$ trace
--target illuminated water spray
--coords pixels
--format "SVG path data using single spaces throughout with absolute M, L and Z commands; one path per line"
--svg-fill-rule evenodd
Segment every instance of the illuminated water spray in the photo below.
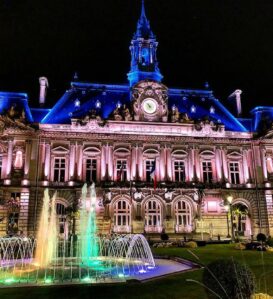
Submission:
M 39 227 L 37 237 L 36 250 L 35 259 L 35 263 L 41 267 L 46 267 L 51 264 L 54 258 L 56 258 L 57 234 L 56 211 L 56 192 L 54 195 L 50 204 L 50 200 L 49 193 L 48 189 L 45 189 L 44 194 L 42 210 L 40 218 Z
M 99 248 L 97 233 L 96 216 L 96 197 L 95 184 L 93 183 L 90 188 L 90 194 L 88 199 L 87 194 L 88 192 L 86 183 L 82 189 L 82 201 L 80 211 L 80 231 L 79 233 L 81 245 L 81 253 L 82 263 L 86 265 L 90 266 L 98 264 Z
M 124 235 L 98 236 L 96 220 L 96 195 L 94 183 L 88 191 L 86 183 L 82 189 L 82 193 L 80 211 L 80 226 L 77 239 L 67 240 L 59 237 L 57 232 L 58 226 L 56 212 L 56 193 L 50 201 L 48 189 L 45 189 L 42 210 L 40 217 L 39 228 L 37 235 L 37 239 L 15 237 L 9 238 L 0 238 L 0 285 L 15 284 L 21 285 L 34 284 L 43 284 L 64 283 L 68 284 L 72 282 L 85 283 L 100 282 L 114 282 L 122 280 L 129 276 L 140 275 L 155 268 L 155 262 L 148 243 L 143 235 Z

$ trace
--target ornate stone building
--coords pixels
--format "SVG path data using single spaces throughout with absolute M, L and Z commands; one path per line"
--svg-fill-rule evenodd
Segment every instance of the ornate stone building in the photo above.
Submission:
M 258 107 L 251 111 L 249 118 L 241 118 L 241 90 L 236 90 L 226 102 L 217 100 L 207 84 L 203 90 L 169 88 L 161 83 L 163 77 L 160 72 L 156 54 L 158 44 L 145 13 L 144 5 L 130 46 L 131 56 L 131 68 L 128 74 L 128 85 L 111 85 L 80 82 L 76 75 L 70 87 L 52 108 L 30 108 L 27 94 L 0 92 L 0 235 L 15 234 L 18 230 L 30 235 L 35 233 L 41 208 L 44 189 L 49 188 L 51 194 L 57 191 L 57 211 L 61 235 L 65 237 L 77 231 L 77 209 L 80 204 L 81 190 L 84 183 L 96 182 L 97 192 L 97 211 L 99 228 L 102 233 L 124 232 L 155 234 L 164 231 L 170 234 L 203 234 L 207 237 L 226 236 L 232 233 L 247 237 L 262 232 L 272 236 L 273 230 L 272 190 L 273 168 L 272 162 L 273 146 L 271 124 L 273 117 L 273 107 Z M 40 80 L 40 104 L 44 104 L 48 82 L 43 76 Z

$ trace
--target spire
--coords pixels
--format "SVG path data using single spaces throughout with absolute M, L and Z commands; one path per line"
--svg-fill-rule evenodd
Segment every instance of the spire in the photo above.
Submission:
M 142 0 L 141 15 L 138 21 L 137 26 L 137 30 L 135 34 L 135 39 L 136 37 L 147 38 L 153 38 L 155 37 L 151 29 L 149 20 L 147 19 L 145 9 L 145 2 L 146 1 Z
M 140 17 L 137 24 L 137 30 L 133 37 L 130 47 L 131 55 L 131 67 L 129 73 L 127 74 L 130 86 L 134 86 L 138 82 L 142 80 L 154 80 L 160 83 L 163 77 L 161 74 L 158 66 L 157 55 L 156 56 L 158 43 L 156 40 L 156 38 L 151 29 L 150 24 L 146 16 L 145 8 L 145 4 L 144 0 L 142 0 L 141 13 Z

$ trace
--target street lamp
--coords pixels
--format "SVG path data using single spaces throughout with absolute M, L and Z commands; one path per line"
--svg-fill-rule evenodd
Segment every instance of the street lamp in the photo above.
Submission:
M 233 198 L 230 194 L 227 198 L 228 206 L 229 206 L 230 214 L 231 230 L 231 239 L 233 243 L 234 240 L 234 233 L 233 218 L 233 213 L 232 204 Z
M 232 237 L 230 236 L 229 225 L 229 216 L 228 218 L 229 213 L 229 209 L 230 209 L 229 205 L 225 205 L 224 207 L 226 212 L 227 224 L 227 228 L 228 232 L 227 237 L 228 238 Z

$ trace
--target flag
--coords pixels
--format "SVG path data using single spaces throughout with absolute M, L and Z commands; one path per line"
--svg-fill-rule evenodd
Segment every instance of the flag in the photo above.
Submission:
M 123 171 L 125 168 L 125 166 L 123 162 L 122 162 L 117 172 L 117 181 L 119 181 L 123 180 Z
M 150 176 L 154 183 L 154 191 L 156 188 L 157 181 L 156 178 L 156 172 L 155 165 L 156 167 L 156 162 L 155 160 L 150 170 Z

